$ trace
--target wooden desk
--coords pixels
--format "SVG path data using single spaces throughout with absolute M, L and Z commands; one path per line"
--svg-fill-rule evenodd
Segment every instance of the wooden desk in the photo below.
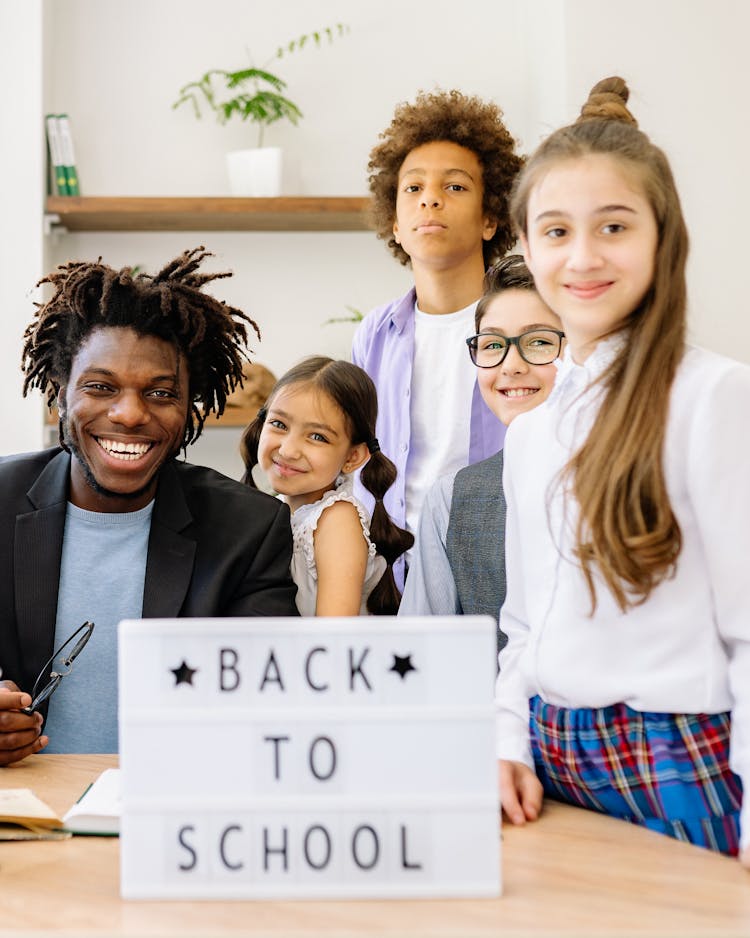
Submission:
M 123 902 L 119 897 L 119 860 L 117 839 L 80 838 L 59 842 L 17 842 L 0 844 L 0 934 L 179 936 L 240 934 L 266 938 L 368 938 L 372 936 L 446 938 L 597 935 L 750 936 L 750 875 L 735 861 L 593 813 L 550 803 L 539 821 L 522 829 L 505 827 L 503 837 L 504 896 L 496 900 L 443 900 L 312 902 Z M 114 756 L 35 756 L 0 772 L 0 787 L 28 787 L 62 814 L 103 768 L 115 764 Z

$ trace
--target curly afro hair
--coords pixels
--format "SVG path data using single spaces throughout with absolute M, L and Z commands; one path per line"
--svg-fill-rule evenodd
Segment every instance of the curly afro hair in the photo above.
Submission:
M 404 102 L 398 105 L 390 126 L 378 137 L 381 141 L 371 151 L 368 167 L 371 196 L 370 217 L 378 237 L 384 240 L 395 257 L 404 265 L 411 263 L 409 256 L 394 238 L 392 228 L 395 221 L 398 174 L 404 159 L 415 148 L 434 141 L 450 141 L 475 153 L 482 167 L 484 192 L 483 207 L 486 215 L 498 223 L 494 237 L 483 244 L 485 267 L 508 252 L 515 242 L 508 204 L 509 195 L 515 178 L 523 164 L 523 158 L 515 152 L 515 142 L 502 121 L 502 112 L 496 104 L 453 90 L 432 93 L 420 92 L 413 104 Z
M 52 284 L 55 295 L 46 303 L 38 304 L 34 319 L 25 330 L 22 363 L 24 396 L 34 386 L 47 395 L 48 406 L 53 406 L 60 388 L 68 382 L 75 356 L 92 331 L 102 327 L 130 328 L 140 335 L 157 337 L 170 343 L 185 356 L 189 377 L 190 409 L 182 442 L 184 447 L 198 439 L 208 414 L 222 415 L 228 395 L 242 382 L 242 365 L 246 359 L 247 325 L 261 338 L 257 324 L 244 313 L 201 291 L 205 283 L 228 276 L 232 273 L 197 273 L 200 263 L 211 254 L 201 247 L 182 253 L 153 276 L 142 273 L 134 277 L 131 267 L 116 270 L 100 262 L 68 262 L 38 282 Z

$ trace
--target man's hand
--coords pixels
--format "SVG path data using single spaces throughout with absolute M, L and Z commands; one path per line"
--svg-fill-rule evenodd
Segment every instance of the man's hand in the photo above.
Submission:
M 38 713 L 28 715 L 21 712 L 21 708 L 30 706 L 32 702 L 30 695 L 20 691 L 14 683 L 9 681 L 0 681 L 0 766 L 9 765 L 39 751 L 47 745 L 49 737 L 41 736 L 42 716 Z
M 528 821 L 536 820 L 541 810 L 543 795 L 543 788 L 534 772 L 523 763 L 512 761 L 501 760 L 498 762 L 500 799 L 503 811 L 510 822 L 516 825 L 521 825 Z
M 739 858 L 741 863 L 745 868 L 750 869 L 750 845 L 740 852 Z

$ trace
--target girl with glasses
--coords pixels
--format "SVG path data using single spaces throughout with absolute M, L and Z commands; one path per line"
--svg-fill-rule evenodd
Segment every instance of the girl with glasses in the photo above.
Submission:
M 395 614 L 400 600 L 391 565 L 413 542 L 413 536 L 393 523 L 383 504 L 384 495 L 396 478 L 396 468 L 381 450 L 375 435 L 377 396 L 373 382 L 361 368 L 348 362 L 317 356 L 304 359 L 277 382 L 266 403 L 242 436 L 241 452 L 247 469 L 244 481 L 254 487 L 252 469 L 259 463 L 273 489 L 291 508 L 294 545 L 291 572 L 298 589 L 297 606 L 302 616 L 338 616 L 368 614 Z M 353 472 L 361 467 L 361 482 L 375 500 L 372 519 L 353 493 Z
M 540 295 L 560 316 L 568 345 L 548 404 L 511 428 L 505 449 L 507 596 L 500 621 L 509 641 L 500 658 L 497 696 L 501 802 L 508 818 L 519 825 L 538 816 L 544 794 L 636 823 L 679 839 L 750 860 L 750 800 L 741 808 L 743 783 L 750 786 L 750 609 L 741 564 L 750 554 L 750 433 L 750 367 L 685 344 L 688 235 L 667 157 L 641 132 L 626 105 L 629 90 L 621 78 L 610 78 L 594 87 L 577 123 L 553 133 L 529 159 L 513 193 L 512 214 Z
M 486 614 L 496 619 L 505 594 L 504 548 L 505 504 L 502 488 L 503 451 L 494 456 L 438 480 L 428 492 L 421 512 L 415 547 L 399 611 L 400 615 L 461 614 Z M 484 294 L 476 306 L 475 325 L 478 334 L 466 340 L 471 360 L 477 367 L 477 381 L 483 400 L 497 419 L 507 427 L 515 418 L 541 404 L 552 390 L 563 337 L 558 316 L 549 309 L 536 292 L 532 278 L 521 255 L 511 255 L 493 265 L 486 274 Z M 504 646 L 505 636 L 498 631 L 498 650 Z

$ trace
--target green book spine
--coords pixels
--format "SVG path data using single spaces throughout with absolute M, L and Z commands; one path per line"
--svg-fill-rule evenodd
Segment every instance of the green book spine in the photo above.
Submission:
M 57 116 L 60 135 L 63 165 L 65 171 L 67 187 L 69 195 L 76 196 L 80 194 L 80 190 L 72 135 L 70 121 L 67 114 L 61 114 Z
M 63 196 L 69 194 L 66 171 L 63 163 L 61 141 L 58 120 L 55 115 L 46 115 L 45 120 L 49 167 L 49 186 L 50 194 Z

